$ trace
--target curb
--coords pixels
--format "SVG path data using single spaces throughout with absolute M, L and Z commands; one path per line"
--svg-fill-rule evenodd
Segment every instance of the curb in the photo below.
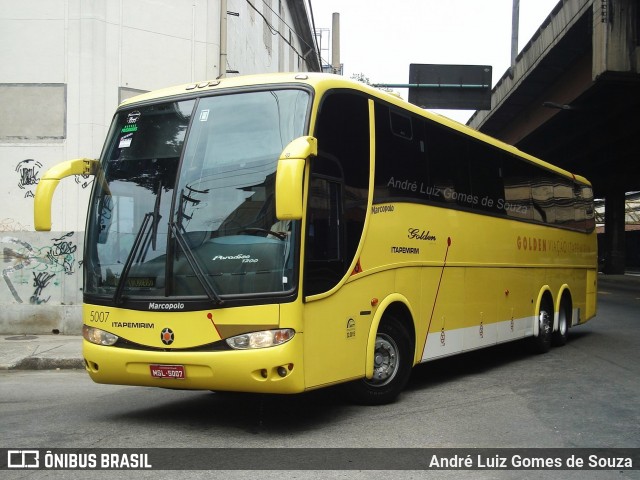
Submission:
M 617 276 L 611 275 L 612 276 L 599 275 L 597 280 L 598 282 L 598 294 L 603 289 L 615 287 L 616 288 L 628 292 L 636 292 L 640 293 L 640 276 L 622 275 Z
M 77 358 L 53 358 L 31 357 L 27 357 L 12 365 L 4 366 L 0 366 L 0 369 L 13 370 L 47 370 L 78 369 L 85 370 L 84 360 Z
M 0 338 L 0 371 L 27 370 L 58 370 L 85 369 L 82 351 L 82 337 L 76 336 L 32 335 L 21 334 Z

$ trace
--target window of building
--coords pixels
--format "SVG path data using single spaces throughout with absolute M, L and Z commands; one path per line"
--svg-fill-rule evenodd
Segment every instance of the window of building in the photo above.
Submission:
M 54 140 L 66 138 L 66 84 L 0 84 L 0 103 L 3 113 L 0 117 L 0 141 L 11 142 L 19 142 L 43 140 Z

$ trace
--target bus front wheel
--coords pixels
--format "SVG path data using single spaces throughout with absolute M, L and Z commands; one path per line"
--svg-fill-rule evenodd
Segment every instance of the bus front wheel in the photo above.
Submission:
M 347 391 L 350 397 L 354 402 L 365 405 L 380 405 L 389 403 L 395 400 L 406 384 L 410 376 L 412 364 L 412 347 L 410 338 L 405 329 L 400 322 L 386 320 L 381 324 L 376 335 L 374 358 L 374 370 L 372 379 L 363 379 L 347 384 Z

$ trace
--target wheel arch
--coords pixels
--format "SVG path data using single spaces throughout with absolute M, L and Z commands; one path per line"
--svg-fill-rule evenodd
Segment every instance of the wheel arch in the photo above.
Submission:
M 565 314 L 569 320 L 568 326 L 572 326 L 573 317 L 572 313 L 573 303 L 570 287 L 566 284 L 563 284 L 560 288 L 558 294 L 556 298 L 556 302 L 554 310 L 554 317 L 553 332 L 557 331 L 559 327 L 559 316 L 561 311 L 564 307 Z

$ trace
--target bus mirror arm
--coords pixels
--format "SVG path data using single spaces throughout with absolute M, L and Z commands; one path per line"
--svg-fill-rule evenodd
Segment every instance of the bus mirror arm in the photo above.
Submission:
M 317 144 L 317 139 L 311 136 L 303 136 L 294 140 L 285 147 L 278 160 L 275 189 L 276 193 L 276 217 L 280 220 L 302 220 L 303 208 L 303 182 L 306 160 L 313 156 L 317 156 L 318 151 Z
M 58 185 L 60 180 L 71 175 L 95 175 L 99 168 L 99 161 L 91 159 L 82 158 L 80 159 L 70 160 L 59 164 L 47 170 L 39 182 L 36 188 L 34 203 L 34 226 L 36 231 L 51 231 L 51 211 L 52 201 L 55 190 Z

